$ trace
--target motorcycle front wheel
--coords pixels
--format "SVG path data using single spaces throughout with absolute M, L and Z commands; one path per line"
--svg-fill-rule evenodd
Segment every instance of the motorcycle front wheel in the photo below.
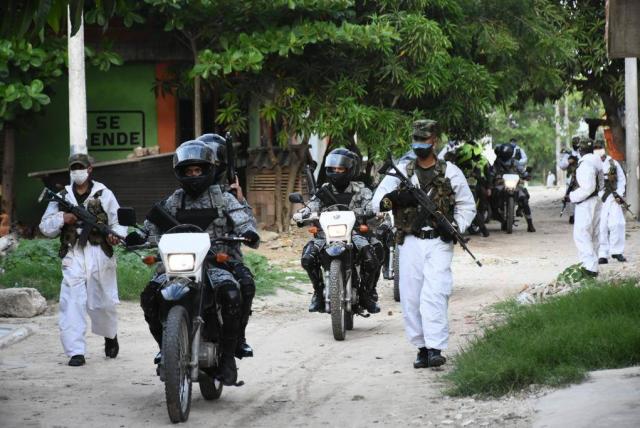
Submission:
M 329 276 L 329 285 L 331 309 L 332 332 L 335 340 L 341 341 L 345 339 L 346 331 L 345 319 L 344 290 L 344 285 L 341 260 L 336 259 L 331 261 Z
M 506 226 L 506 230 L 507 234 L 511 234 L 513 231 L 513 227 L 515 212 L 515 201 L 513 196 L 509 196 L 507 204 Z
M 189 317 L 186 309 L 180 305 L 175 305 L 169 312 L 164 329 L 162 347 L 165 376 L 165 391 L 167 408 L 170 419 L 173 423 L 183 422 L 187 420 L 189 415 L 192 389 L 192 384 L 189 364 L 190 360 L 190 350 Z
M 201 394 L 205 400 L 215 400 L 220 398 L 223 389 L 223 385 L 221 381 L 213 377 L 202 371 L 200 371 L 198 381 Z

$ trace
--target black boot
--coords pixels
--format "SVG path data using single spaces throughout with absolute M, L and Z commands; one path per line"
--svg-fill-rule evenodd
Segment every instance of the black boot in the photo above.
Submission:
M 598 264 L 608 264 L 608 259 L 603 257 L 600 257 L 598 260 Z
M 426 347 L 421 347 L 423 348 L 419 348 L 419 350 L 416 359 L 413 364 L 414 368 L 418 369 L 422 368 L 426 368 L 429 367 L 428 355 L 428 351 Z
M 218 370 L 217 377 L 225 386 L 234 386 L 237 381 L 237 368 L 234 356 L 237 342 L 237 339 L 223 339 L 221 342 L 222 353 Z
M 119 350 L 119 346 L 117 338 L 117 334 L 113 339 L 110 339 L 105 337 L 105 353 L 106 357 L 111 358 L 116 358 L 118 354 Z
M 490 234 L 486 226 L 486 225 L 483 224 L 480 228 L 480 231 L 483 237 L 487 237 L 491 235 Z
M 575 219 L 573 215 L 572 214 L 569 218 L 569 222 L 570 224 L 574 224 Z
M 441 351 L 437 349 L 429 349 L 427 350 L 428 356 L 428 363 L 429 367 L 438 367 L 442 365 L 446 362 L 446 358 L 445 357 L 441 355 Z
M 536 230 L 534 226 L 531 218 L 528 218 L 526 219 L 527 223 L 527 232 L 536 232 Z
M 611 257 L 619 261 L 620 262 L 626 262 L 627 260 L 624 256 L 623 254 L 612 254 Z
M 235 357 L 239 359 L 241 359 L 247 357 L 253 357 L 253 350 L 251 346 L 247 343 L 245 338 L 242 338 L 238 340 L 238 341 L 235 352 Z
M 68 363 L 69 366 L 76 367 L 84 365 L 86 361 L 84 355 L 76 355 L 72 356 Z
M 380 311 L 380 309 L 378 305 L 375 301 L 370 294 L 366 296 L 363 292 L 363 294 L 360 298 L 360 305 L 370 313 L 372 314 L 381 312 Z
M 315 288 L 314 286 L 314 293 L 312 297 L 311 302 L 308 308 L 309 312 L 320 312 L 320 313 L 324 312 L 325 305 L 324 292 L 324 286 Z

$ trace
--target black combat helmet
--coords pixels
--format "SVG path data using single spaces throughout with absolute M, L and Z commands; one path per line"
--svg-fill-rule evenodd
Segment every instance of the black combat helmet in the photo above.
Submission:
M 496 147 L 494 151 L 497 157 L 503 162 L 507 162 L 513 157 L 514 153 L 514 148 L 511 144 L 507 143 L 506 144 L 502 144 Z
M 201 141 L 197 140 L 190 140 L 180 145 L 176 150 L 173 159 L 173 165 L 175 174 L 183 189 L 192 197 L 196 197 L 206 190 L 213 183 L 217 170 L 214 160 L 214 152 L 208 145 Z M 186 168 L 190 166 L 199 166 L 202 170 L 202 174 L 197 176 L 186 176 Z
M 357 154 L 345 148 L 338 148 L 330 152 L 325 161 L 325 169 L 328 181 L 336 187 L 340 191 L 344 190 L 349 184 L 359 173 L 359 164 L 360 160 Z M 345 172 L 338 172 L 334 171 L 334 168 L 344 168 Z
M 218 134 L 212 133 L 206 133 L 197 138 L 197 141 L 202 141 L 212 149 L 214 156 L 214 164 L 216 167 L 216 173 L 214 179 L 214 183 L 220 183 L 224 181 L 227 164 L 226 147 L 226 139 Z
M 585 137 L 586 138 L 581 138 L 578 149 L 581 156 L 583 156 L 590 153 L 593 153 L 594 146 L 594 142 L 591 138 Z

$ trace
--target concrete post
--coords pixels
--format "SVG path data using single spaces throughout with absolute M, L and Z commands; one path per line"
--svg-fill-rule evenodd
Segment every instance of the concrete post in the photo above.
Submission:
M 564 186 L 564 176 L 562 171 L 559 166 L 561 156 L 562 140 L 563 133 L 561 129 L 560 110 L 560 100 L 555 102 L 555 166 L 556 180 L 558 186 Z M 546 181 L 546 176 L 542 178 Z
M 627 193 L 627 201 L 630 205 L 630 209 L 637 217 L 640 211 L 639 163 L 640 159 L 638 122 L 638 85 L 637 62 L 637 58 L 625 58 L 625 107 L 626 151 Z
M 71 23 L 68 17 L 68 57 L 69 79 L 68 85 L 69 89 L 69 119 L 70 141 L 70 154 L 81 153 L 87 153 L 87 148 L 86 144 L 87 136 L 87 117 L 85 77 L 84 26 L 82 21 L 79 31 L 72 37 L 71 34 Z

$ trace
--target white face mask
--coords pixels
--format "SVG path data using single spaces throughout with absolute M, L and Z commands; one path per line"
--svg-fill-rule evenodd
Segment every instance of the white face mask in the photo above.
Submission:
M 593 153 L 598 157 L 600 157 L 601 158 L 605 156 L 605 149 L 594 149 Z
M 71 170 L 70 173 L 70 177 L 71 181 L 77 185 L 80 185 L 87 181 L 89 174 L 87 169 L 84 169 L 80 170 Z

